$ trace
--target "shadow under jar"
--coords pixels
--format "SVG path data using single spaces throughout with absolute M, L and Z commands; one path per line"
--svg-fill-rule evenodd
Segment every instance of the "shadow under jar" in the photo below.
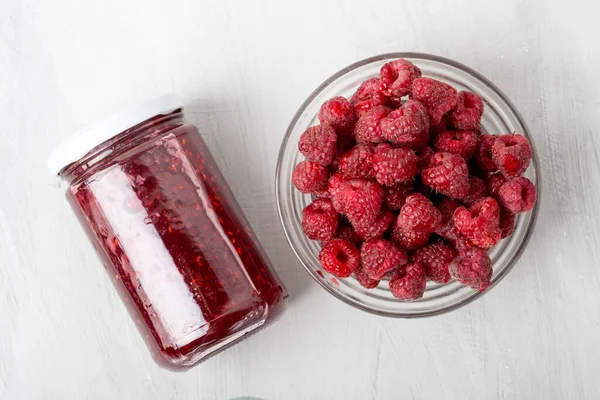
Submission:
M 287 297 L 286 290 L 274 271 L 195 126 L 184 123 L 181 107 L 174 110 L 155 115 L 103 142 L 78 160 L 62 169 L 59 175 L 70 184 L 66 196 L 108 271 L 158 363 L 171 369 L 186 369 L 236 342 L 246 335 L 274 321 L 284 310 Z

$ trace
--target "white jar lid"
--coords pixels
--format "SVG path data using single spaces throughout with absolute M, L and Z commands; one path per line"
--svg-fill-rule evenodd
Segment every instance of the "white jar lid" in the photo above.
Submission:
M 165 115 L 183 107 L 182 103 L 178 97 L 169 95 L 154 99 L 139 106 L 116 113 L 100 121 L 93 125 L 79 131 L 64 141 L 54 149 L 47 161 L 47 165 L 50 171 L 53 175 L 57 175 L 63 168 L 78 160 L 84 156 L 95 147 L 130 128 L 148 119 L 158 115 Z

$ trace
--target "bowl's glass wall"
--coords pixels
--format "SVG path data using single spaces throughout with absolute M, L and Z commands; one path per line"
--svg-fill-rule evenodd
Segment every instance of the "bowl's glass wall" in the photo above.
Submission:
M 504 94 L 489 81 L 474 71 L 453 61 L 434 56 L 414 53 L 394 53 L 375 57 L 353 64 L 334 75 L 313 92 L 296 114 L 289 127 L 281 147 L 277 168 L 276 180 L 277 202 L 281 220 L 287 239 L 298 258 L 305 268 L 317 282 L 332 294 L 349 304 L 366 311 L 392 317 L 418 317 L 434 315 L 452 310 L 473 300 L 483 294 L 453 281 L 443 285 L 429 282 L 423 298 L 415 302 L 400 302 L 391 295 L 387 281 L 383 279 L 377 288 L 369 290 L 362 288 L 354 278 L 338 279 L 321 269 L 318 261 L 319 243 L 308 239 L 302 232 L 301 221 L 301 210 L 311 202 L 311 196 L 302 194 L 294 188 L 290 180 L 293 167 L 303 159 L 297 148 L 299 137 L 307 128 L 318 123 L 317 115 L 322 102 L 339 95 L 349 98 L 364 79 L 378 75 L 380 67 L 389 60 L 405 57 L 420 67 L 424 75 L 452 84 L 457 90 L 467 90 L 481 95 L 485 104 L 485 111 L 482 120 L 482 130 L 488 133 L 499 134 L 515 132 L 525 134 L 533 144 L 531 136 L 517 111 Z M 492 284 L 488 291 L 504 277 L 517 261 L 525 247 L 532 232 L 540 202 L 539 198 L 532 212 L 517 216 L 515 233 L 489 251 L 494 265 Z M 534 148 L 534 159 L 525 176 L 535 183 L 540 194 L 540 180 L 537 158 Z

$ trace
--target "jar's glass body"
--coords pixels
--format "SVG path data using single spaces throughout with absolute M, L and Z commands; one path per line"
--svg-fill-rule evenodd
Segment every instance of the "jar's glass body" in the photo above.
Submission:
M 60 174 L 71 182 L 67 197 L 76 213 L 151 349 L 154 357 L 161 365 L 177 369 L 189 367 L 273 321 L 282 313 L 288 294 L 275 273 L 195 126 L 184 124 L 179 110 L 171 114 L 153 118 L 121 134 L 101 145 Z

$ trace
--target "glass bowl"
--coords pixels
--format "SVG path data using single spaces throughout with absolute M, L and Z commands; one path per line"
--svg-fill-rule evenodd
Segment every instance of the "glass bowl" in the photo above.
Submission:
M 279 215 L 287 240 L 307 272 L 328 292 L 348 304 L 364 311 L 388 317 L 411 318 L 437 315 L 454 310 L 471 302 L 488 292 L 504 278 L 517 262 L 527 245 L 533 230 L 539 209 L 541 188 L 539 164 L 532 137 L 523 119 L 505 94 L 487 79 L 472 69 L 454 61 L 437 56 L 417 53 L 390 53 L 369 58 L 355 63 L 336 73 L 317 88 L 302 105 L 290 123 L 280 148 L 276 173 L 276 192 Z M 536 204 L 531 212 L 517 216 L 515 230 L 512 236 L 503 240 L 489 251 L 493 264 L 493 275 L 491 285 L 486 292 L 481 293 L 454 281 L 446 284 L 428 283 L 423 298 L 414 302 L 403 302 L 394 298 L 389 290 L 389 282 L 385 279 L 374 289 L 364 289 L 353 277 L 339 279 L 321 269 L 318 259 L 320 248 L 319 242 L 309 240 L 303 233 L 301 225 L 302 209 L 312 201 L 311 196 L 300 193 L 293 186 L 291 180 L 292 170 L 303 158 L 296 147 L 300 136 L 309 127 L 319 123 L 317 117 L 321 104 L 336 95 L 350 98 L 361 82 L 371 77 L 377 76 L 382 65 L 392 59 L 407 58 L 419 67 L 425 77 L 430 77 L 449 83 L 458 90 L 468 90 L 481 96 L 485 104 L 485 110 L 482 119 L 482 131 L 489 133 L 522 133 L 529 139 L 533 148 L 533 160 L 525 175 L 536 185 L 538 196 Z

